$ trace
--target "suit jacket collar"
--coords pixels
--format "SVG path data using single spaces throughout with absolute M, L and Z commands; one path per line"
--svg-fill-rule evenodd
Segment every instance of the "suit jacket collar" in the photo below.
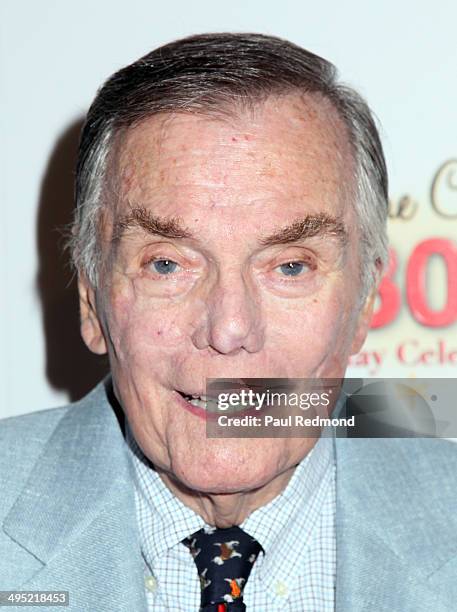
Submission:
M 32 471 L 25 487 L 4 521 L 3 530 L 19 545 L 34 557 L 17 589 L 70 589 L 78 600 L 77 610 L 108 609 L 113 612 L 146 609 L 142 563 L 135 510 L 133 478 L 120 425 L 122 421 L 120 408 L 110 394 L 109 379 L 96 387 L 93 392 L 76 405 L 70 406 L 58 424 Z M 423 474 L 424 462 L 418 463 L 421 450 L 418 440 L 389 440 L 335 439 L 337 499 L 337 567 L 336 610 L 374 610 L 382 612 L 393 609 L 418 612 L 449 610 L 451 594 L 433 590 L 429 578 L 457 554 L 457 536 L 448 519 L 449 503 L 440 503 L 439 482 L 434 485 L 433 464 Z

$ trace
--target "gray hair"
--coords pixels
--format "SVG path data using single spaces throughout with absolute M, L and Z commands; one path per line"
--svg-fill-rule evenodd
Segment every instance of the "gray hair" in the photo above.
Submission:
M 217 33 L 191 36 L 160 47 L 112 75 L 99 90 L 90 108 L 82 131 L 76 174 L 76 207 L 69 246 L 76 271 L 85 275 L 92 286 L 96 288 L 101 262 L 100 214 L 103 205 L 104 179 L 114 138 L 120 130 L 134 125 L 158 113 L 188 112 L 199 114 L 209 114 L 239 105 L 241 99 L 246 104 L 255 104 L 273 95 L 286 95 L 290 93 L 320 94 L 330 101 L 346 126 L 356 165 L 355 200 L 360 240 L 362 302 L 374 282 L 376 263 L 386 264 L 387 255 L 387 235 L 386 231 L 388 188 L 386 164 L 376 124 L 368 105 L 356 91 L 337 82 L 337 69 L 328 61 L 288 41 L 275 37 L 258 34 Z

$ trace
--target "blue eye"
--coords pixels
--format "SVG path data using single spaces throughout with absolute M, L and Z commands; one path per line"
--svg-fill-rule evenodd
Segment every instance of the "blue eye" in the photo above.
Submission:
M 178 266 L 176 262 L 166 259 L 159 259 L 152 262 L 155 270 L 158 274 L 167 275 L 175 271 Z
M 305 264 L 301 262 L 288 262 L 279 266 L 278 266 L 282 273 L 287 276 L 297 276 L 301 274 L 305 268 Z

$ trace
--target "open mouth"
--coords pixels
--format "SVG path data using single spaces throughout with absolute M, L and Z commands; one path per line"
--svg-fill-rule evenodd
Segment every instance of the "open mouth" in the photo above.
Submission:
M 199 408 L 206 410 L 213 406 L 213 404 L 215 409 L 217 406 L 217 397 L 209 397 L 205 395 L 192 394 L 188 394 L 178 391 L 182 398 L 192 405 Z
M 187 411 L 200 418 L 206 420 L 212 420 L 217 419 L 218 414 L 217 397 L 208 397 L 202 394 L 191 394 L 176 390 L 174 390 L 181 404 Z
M 202 415 L 203 411 L 207 417 L 204 418 L 212 418 L 222 414 L 258 414 L 259 409 L 252 405 L 228 405 L 224 403 L 220 406 L 219 401 L 220 397 L 218 391 L 211 395 L 193 393 L 191 394 L 177 390 L 177 394 L 185 401 L 188 409 L 195 414 Z M 222 392 L 222 396 L 225 394 Z

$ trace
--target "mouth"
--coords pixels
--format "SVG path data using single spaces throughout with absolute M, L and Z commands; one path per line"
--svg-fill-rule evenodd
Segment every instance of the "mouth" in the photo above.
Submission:
M 208 408 L 208 404 L 212 401 L 216 401 L 216 398 L 211 398 L 203 394 L 188 394 L 179 392 L 181 396 L 188 402 L 193 405 L 197 407 L 204 408 L 205 410 Z
M 208 396 L 204 394 L 194 393 L 191 394 L 176 390 L 175 392 L 181 405 L 187 410 L 196 416 L 205 419 L 217 419 L 217 397 L 213 396 Z
M 174 391 L 181 406 L 194 415 L 206 420 L 217 420 L 221 414 L 234 415 L 238 417 L 253 415 L 258 415 L 259 411 L 254 407 L 232 407 L 228 410 L 221 411 L 218 405 L 219 396 L 217 392 L 213 395 L 208 395 L 201 393 L 188 393 L 178 390 Z

